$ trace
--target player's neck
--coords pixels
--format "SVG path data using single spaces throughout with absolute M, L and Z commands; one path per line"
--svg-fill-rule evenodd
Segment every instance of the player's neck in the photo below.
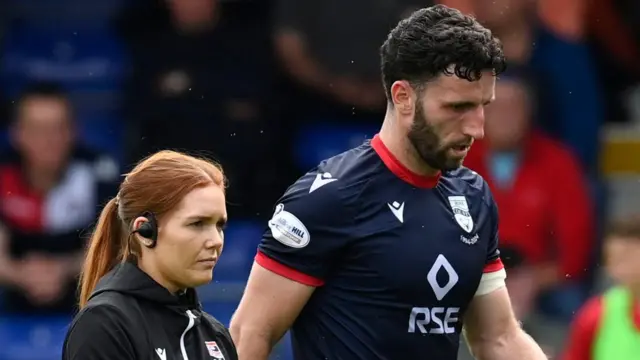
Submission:
M 436 176 L 440 171 L 430 167 L 420 158 L 415 149 L 410 143 L 406 136 L 402 135 L 394 119 L 389 118 L 393 115 L 387 114 L 384 121 L 381 129 L 379 133 L 379 137 L 394 157 L 409 170 L 414 173 L 423 176 Z

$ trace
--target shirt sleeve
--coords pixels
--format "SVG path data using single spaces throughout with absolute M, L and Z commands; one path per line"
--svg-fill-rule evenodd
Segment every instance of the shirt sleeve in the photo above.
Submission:
M 499 244 L 499 222 L 497 205 L 495 202 L 487 184 L 485 182 L 486 196 L 490 213 L 491 233 L 487 250 L 486 258 L 480 283 L 476 292 L 476 296 L 488 294 L 496 290 L 505 286 L 506 272 L 500 257 Z
M 562 360 L 592 360 L 592 350 L 593 344 L 600 321 L 602 310 L 602 298 L 598 297 L 590 300 L 583 306 L 577 314 L 571 326 L 565 350 Z
M 353 215 L 344 204 L 340 181 L 335 179 L 323 179 L 320 174 L 309 173 L 291 186 L 276 206 L 274 214 L 268 224 L 268 228 L 264 234 L 255 261 L 263 267 L 279 275 L 309 286 L 322 286 L 331 269 L 339 262 L 341 252 L 346 248 L 353 232 Z
M 489 205 L 491 213 L 491 223 L 492 229 L 491 236 L 487 251 L 487 256 L 483 273 L 488 273 L 497 272 L 505 269 L 500 257 L 499 244 L 499 218 L 497 205 L 495 202 L 488 189 L 488 185 L 485 184 L 490 200 Z
M 133 345 L 127 335 L 126 325 L 118 319 L 122 318 L 115 309 L 107 306 L 97 306 L 83 311 L 73 323 L 65 340 L 62 360 L 110 360 L 114 359 L 125 360 L 135 360 L 136 358 Z

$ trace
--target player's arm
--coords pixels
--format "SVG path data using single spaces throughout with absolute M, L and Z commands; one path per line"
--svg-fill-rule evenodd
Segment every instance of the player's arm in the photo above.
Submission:
M 489 204 L 493 222 L 493 231 L 487 250 L 486 265 L 478 289 L 465 314 L 464 321 L 464 334 L 472 354 L 479 360 L 538 360 L 547 359 L 545 354 L 533 339 L 522 330 L 514 314 L 505 282 L 506 274 L 499 256 L 498 243 L 498 211 L 486 184 L 486 197 L 490 200 Z
M 281 200 L 284 207 L 276 211 L 262 240 L 241 302 L 231 322 L 230 330 L 238 351 L 239 360 L 263 360 L 267 358 L 272 348 L 292 325 L 317 287 L 322 286 L 336 256 L 345 246 L 346 233 L 353 218 L 352 214 L 347 214 L 337 190 L 339 184 L 329 183 L 309 193 L 310 186 L 314 176 L 303 178 L 290 189 Z
M 232 319 L 230 330 L 238 352 L 239 360 L 266 360 L 271 352 L 272 348 L 282 337 L 291 326 L 315 289 L 315 287 L 291 280 L 284 276 L 277 274 L 255 262 L 253 266 L 245 292 L 238 308 Z
M 527 334 L 521 328 L 512 310 L 509 296 L 506 287 L 502 286 L 488 294 L 476 296 L 471 303 L 464 320 L 465 336 L 472 354 L 479 360 L 510 360 L 514 359 L 525 360 L 539 360 L 548 359 L 537 343 Z

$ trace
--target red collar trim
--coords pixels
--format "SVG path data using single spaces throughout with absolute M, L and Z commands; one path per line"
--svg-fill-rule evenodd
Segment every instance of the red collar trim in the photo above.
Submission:
M 389 150 L 380 138 L 378 134 L 376 134 L 371 141 L 371 145 L 388 169 L 399 178 L 412 185 L 419 188 L 432 188 L 436 186 L 440 177 L 440 172 L 434 176 L 426 176 L 417 174 L 407 168 L 398 160 L 394 156 Z

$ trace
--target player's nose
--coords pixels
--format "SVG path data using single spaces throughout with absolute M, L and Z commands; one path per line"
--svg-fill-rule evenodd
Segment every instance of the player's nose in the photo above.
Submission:
M 484 126 L 485 120 L 484 111 L 483 107 L 479 107 L 471 114 L 465 120 L 463 126 L 464 126 L 463 131 L 464 135 L 471 137 L 475 139 L 482 139 L 484 136 Z

